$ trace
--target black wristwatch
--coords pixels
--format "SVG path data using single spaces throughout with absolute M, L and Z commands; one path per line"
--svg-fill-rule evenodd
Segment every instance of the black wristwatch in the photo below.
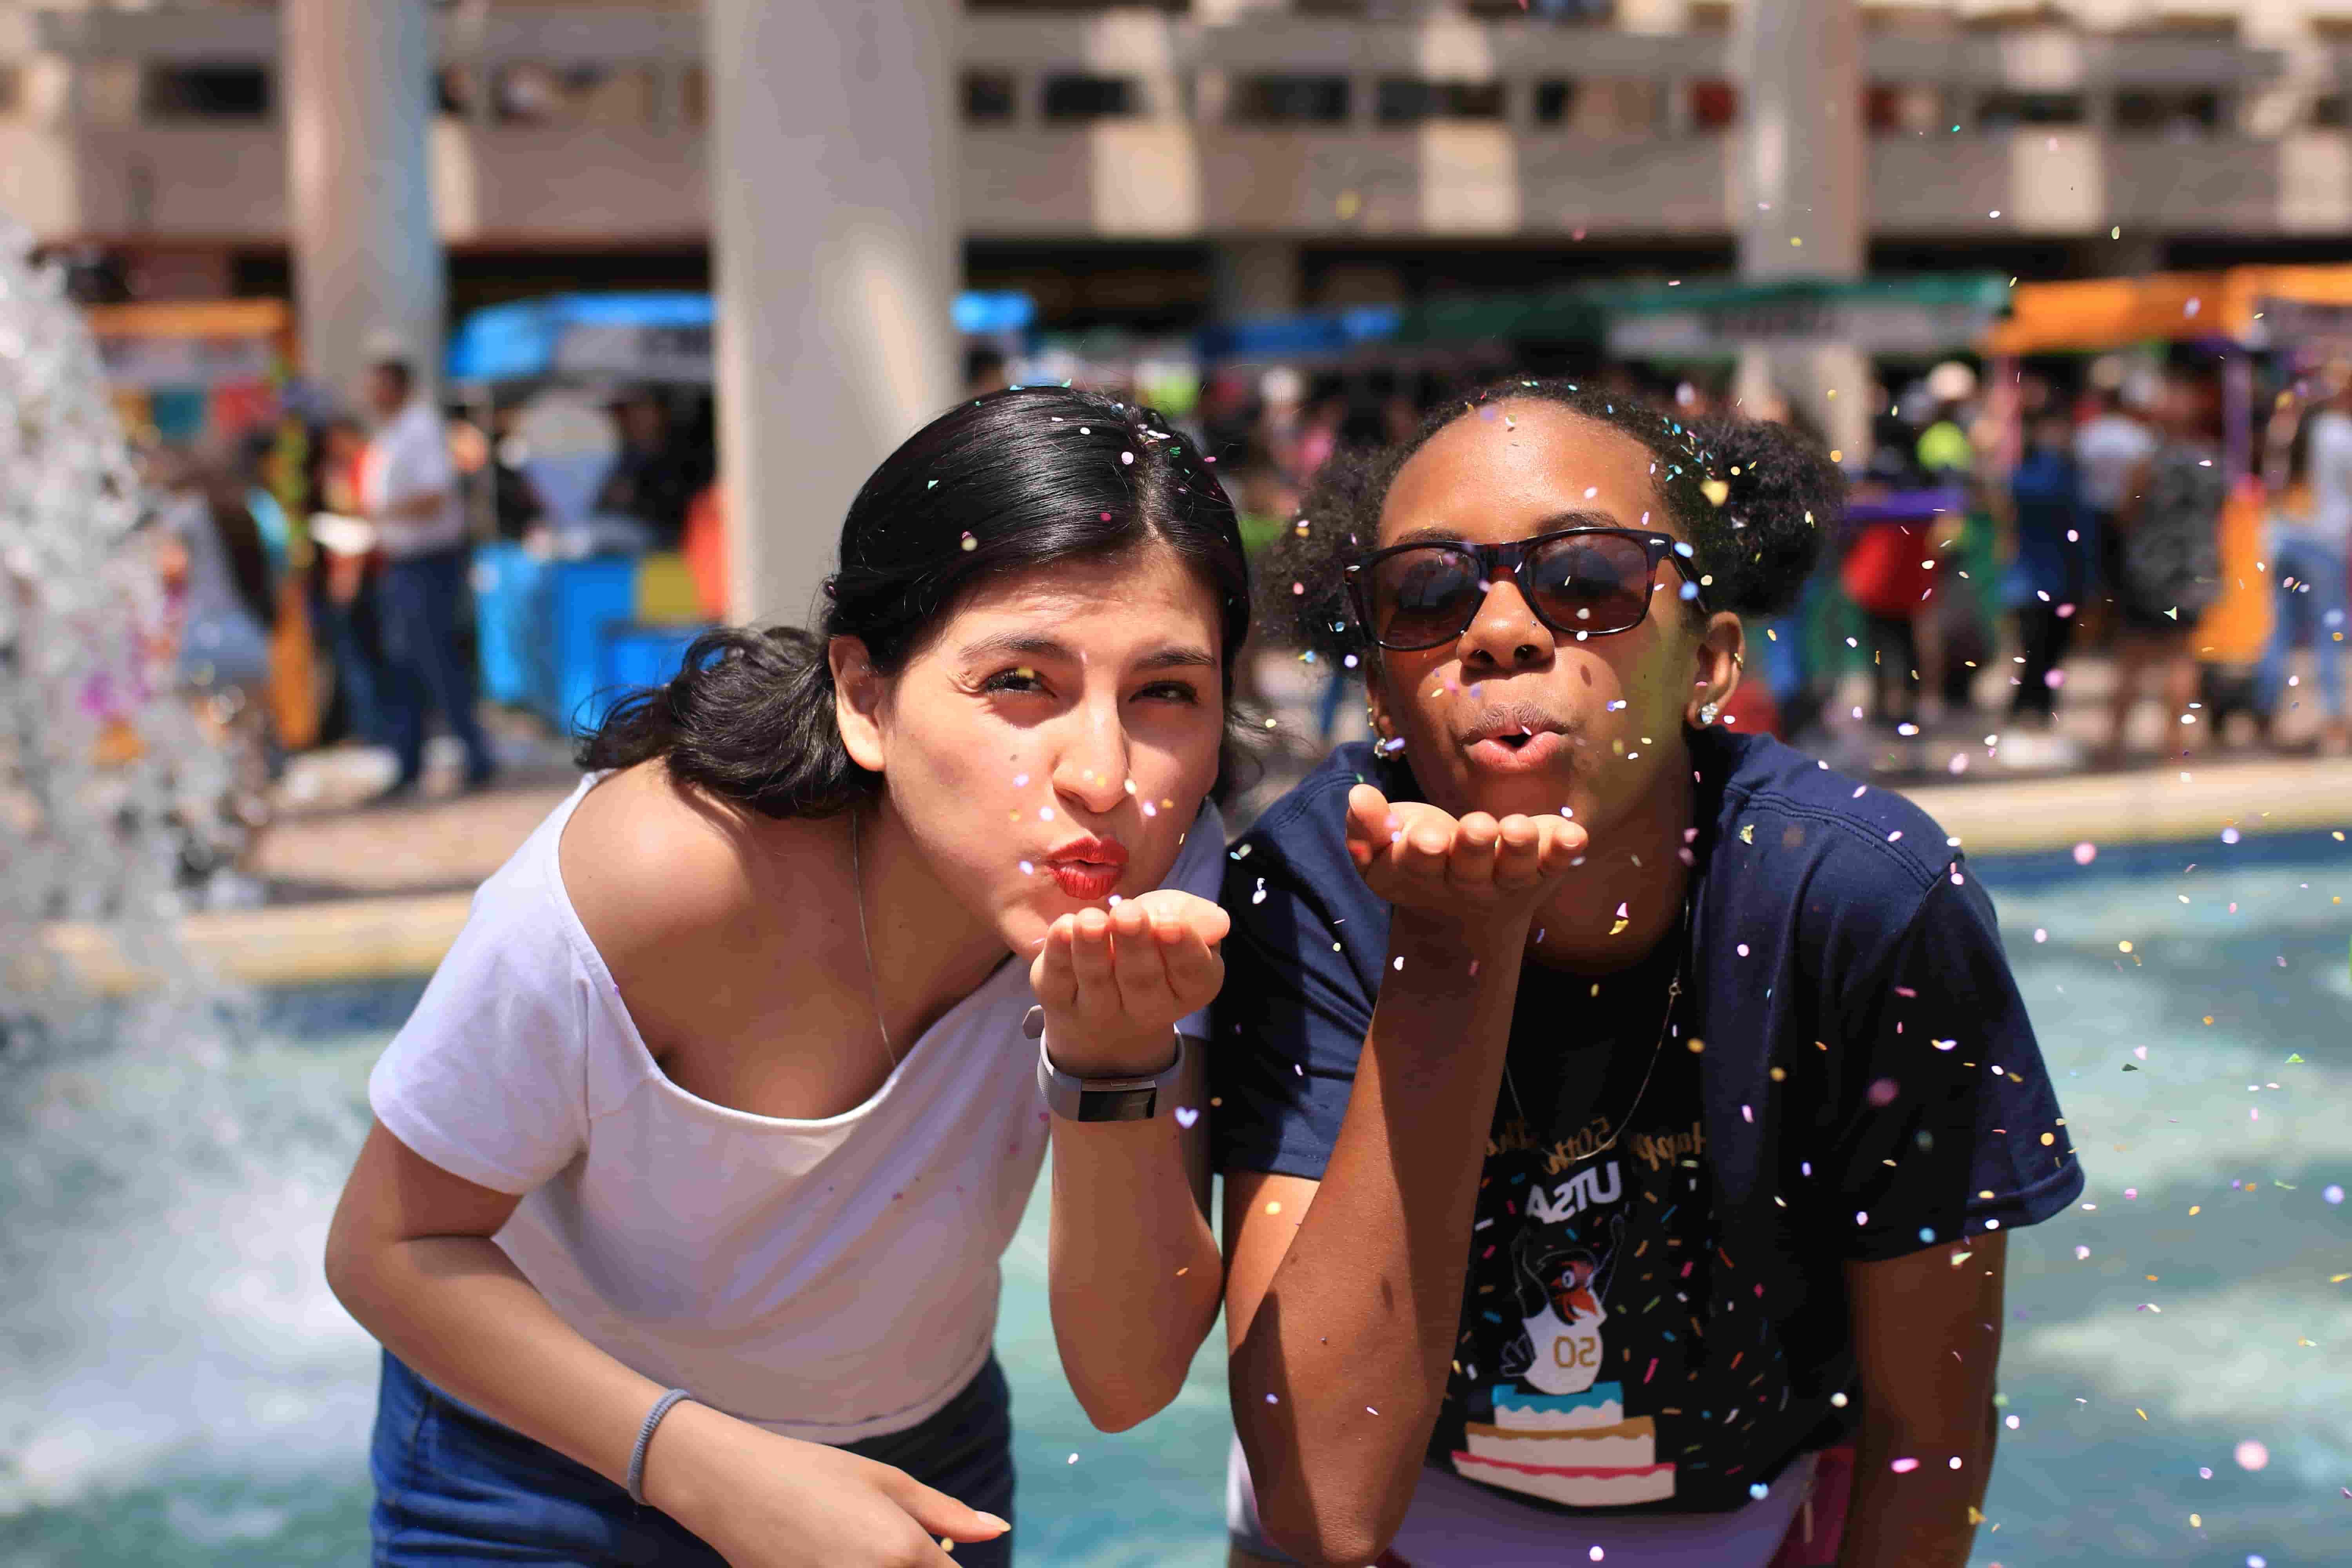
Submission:
M 1185 1062 L 1187 1047 L 1181 1032 L 1173 1032 L 1173 1057 L 1166 1068 L 1152 1075 L 1086 1079 L 1064 1072 L 1053 1063 L 1044 1037 L 1045 1023 L 1042 1006 L 1032 1006 L 1024 1019 L 1023 1033 L 1039 1042 L 1037 1078 L 1040 1091 L 1050 1112 L 1062 1119 L 1083 1122 L 1149 1120 L 1156 1116 L 1160 1093 L 1176 1083 Z

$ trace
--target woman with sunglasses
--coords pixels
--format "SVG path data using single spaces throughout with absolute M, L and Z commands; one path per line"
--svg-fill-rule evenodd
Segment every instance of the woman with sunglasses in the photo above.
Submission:
M 1214 1015 L 1213 1151 L 1226 1177 L 1226 1300 L 1237 1445 L 1229 1490 L 1235 1562 L 1510 1565 L 1615 1561 L 1751 1568 L 1777 1561 L 1960 1568 L 1990 1467 L 2005 1232 L 2063 1208 L 2083 1184 L 1981 888 L 1950 840 L 1913 805 L 1719 721 L 1746 658 L 1741 614 L 1769 612 L 1801 584 L 1839 502 L 1835 470 L 1781 429 L 1748 424 L 1694 432 L 1651 410 L 1556 383 L 1515 382 L 1439 416 L 1399 448 L 1342 468 L 1310 501 L 1265 579 L 1317 656 L 1362 671 L 1376 741 L 1341 751 L 1263 816 L 1227 862 L 1228 976 Z M 1822 1451 L 1852 1449 L 1851 1488 Z

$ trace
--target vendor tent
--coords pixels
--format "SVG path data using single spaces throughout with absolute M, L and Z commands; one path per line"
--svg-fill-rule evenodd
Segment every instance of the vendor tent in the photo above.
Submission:
M 1838 342 L 1874 353 L 1934 353 L 1974 341 L 1997 319 L 2008 302 L 2008 285 L 1991 274 L 1929 275 L 1840 281 L 1816 279 L 1587 284 L 1534 293 L 1431 300 L 1406 312 L 1394 336 L 1402 344 L 1514 340 L 1588 341 L 1619 358 L 1727 358 L 1750 346 Z
M 570 381 L 708 385 L 713 379 L 712 332 L 716 314 L 711 295 L 696 291 L 561 295 L 490 306 L 472 311 L 460 322 L 448 345 L 445 372 L 450 383 L 462 385 L 546 379 Z M 956 326 L 965 336 L 1001 336 L 1026 331 L 1034 315 L 1034 300 L 1019 293 L 968 291 L 958 296 L 951 310 Z
M 573 294 L 506 303 L 474 310 L 461 321 L 448 346 L 445 371 L 452 384 L 467 384 L 546 378 L 705 384 L 712 377 L 711 333 L 714 313 L 710 295 L 698 293 L 632 293 L 602 295 Z
M 2210 342 L 2219 346 L 2341 353 L 2352 346 L 2352 266 L 2246 266 L 2211 272 L 2165 272 L 2135 277 L 2024 284 L 2012 290 L 2011 314 L 1983 335 L 1987 355 L 2099 353 L 2149 342 Z

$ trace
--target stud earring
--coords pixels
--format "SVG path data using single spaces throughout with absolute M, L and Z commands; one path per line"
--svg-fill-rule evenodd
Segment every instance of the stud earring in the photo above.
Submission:
M 1708 701 L 1701 706 L 1698 711 L 1698 723 L 1701 728 L 1710 727 L 1714 724 L 1720 711 L 1719 705 L 1713 701 Z

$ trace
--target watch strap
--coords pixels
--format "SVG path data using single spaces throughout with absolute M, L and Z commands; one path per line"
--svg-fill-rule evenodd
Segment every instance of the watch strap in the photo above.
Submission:
M 1095 1079 L 1081 1078 L 1064 1071 L 1053 1063 L 1045 1037 L 1042 1007 L 1032 1006 L 1024 1021 L 1024 1034 L 1039 1041 L 1037 1078 L 1040 1093 L 1051 1113 L 1065 1120 L 1087 1122 L 1150 1120 L 1156 1117 L 1161 1092 L 1174 1087 L 1185 1065 L 1188 1048 L 1183 1034 L 1172 1030 L 1173 1055 L 1167 1067 L 1153 1074 Z

